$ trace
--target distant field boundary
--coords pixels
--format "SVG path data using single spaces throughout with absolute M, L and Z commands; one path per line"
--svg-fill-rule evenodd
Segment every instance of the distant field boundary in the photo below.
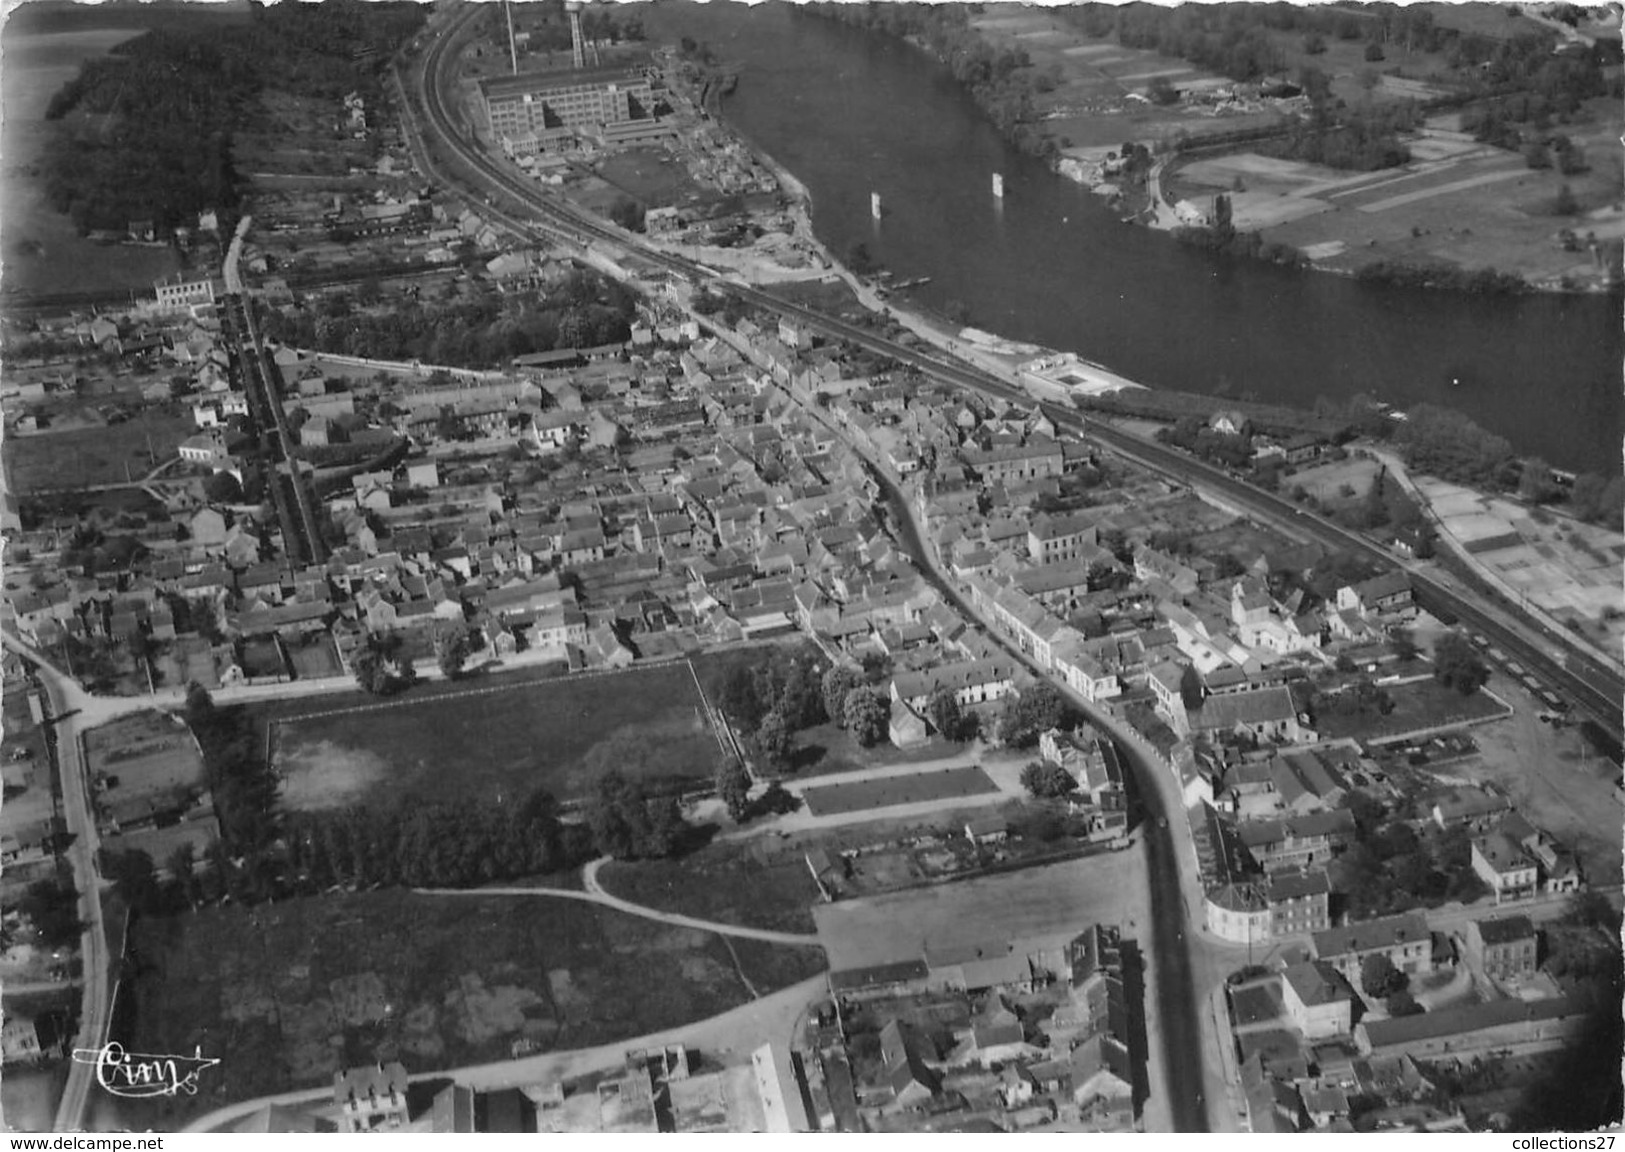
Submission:
M 426 695 L 402 694 L 394 699 L 379 700 L 337 708 L 321 708 L 284 717 L 267 718 L 265 722 L 265 763 L 278 773 L 284 726 L 384 712 L 397 708 L 447 704 L 461 700 L 533 689 L 543 692 L 599 679 L 622 678 L 640 673 L 670 673 L 680 666 L 686 669 L 707 727 L 724 757 L 733 752 L 733 732 L 717 726 L 726 723 L 707 698 L 690 655 L 640 665 L 520 679 L 457 691 Z M 678 795 L 685 802 L 713 794 L 710 786 L 696 790 L 692 786 Z M 574 809 L 581 803 L 576 799 L 563 799 L 561 808 Z
M 484 687 L 473 687 L 463 691 L 440 692 L 430 696 L 415 696 L 409 692 L 395 698 L 366 704 L 301 713 L 297 715 L 276 717 L 268 722 L 271 727 L 285 724 L 352 714 L 365 713 L 413 705 L 422 705 L 473 696 L 491 695 L 548 685 L 555 680 L 574 681 L 630 674 L 646 670 L 665 669 L 678 662 L 686 663 L 693 673 L 691 661 L 686 659 L 653 662 L 621 668 L 571 673 L 558 676 L 520 680 Z

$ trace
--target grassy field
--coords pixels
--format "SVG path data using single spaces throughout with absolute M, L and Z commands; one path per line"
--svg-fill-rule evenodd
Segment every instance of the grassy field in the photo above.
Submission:
M 997 791 L 997 787 L 980 768 L 968 767 L 836 784 L 808 789 L 802 794 L 812 814 L 820 816 L 875 809 L 905 804 L 985 794 Z
M 714 843 L 681 859 L 649 862 L 614 862 L 601 869 L 598 877 L 609 892 L 644 906 L 720 922 L 781 931 L 812 933 L 816 929 L 810 907 L 821 898 L 799 850 L 767 856 L 767 842 L 757 841 L 747 845 Z
M 158 464 L 175 457 L 178 444 L 194 432 L 189 417 L 145 413 L 118 424 L 62 432 L 10 437 L 7 446 L 8 487 L 23 495 L 43 489 L 73 488 L 138 481 Z
M 1325 715 L 1317 718 L 1317 729 L 1325 740 L 1352 737 L 1362 740 L 1393 738 L 1405 733 L 1452 724 L 1465 724 L 1505 715 L 1507 709 L 1499 702 L 1482 691 L 1465 697 L 1455 690 L 1430 679 L 1407 684 L 1389 686 L 1385 689 L 1394 706 L 1386 715 L 1368 714 L 1356 716 Z
M 412 1073 L 505 1059 L 522 1039 L 539 1051 L 594 1046 L 709 1017 L 749 999 L 740 968 L 759 994 L 818 972 L 822 955 L 811 949 L 746 948 L 736 965 L 728 946 L 712 934 L 669 927 L 574 901 L 499 897 L 430 897 L 389 890 L 361 895 L 304 898 L 256 908 L 217 908 L 186 916 L 137 922 L 132 936 L 139 974 L 119 1006 L 116 1033 L 136 1052 L 201 1052 L 222 1058 L 195 1096 L 130 1105 L 123 1118 L 132 1127 L 172 1130 L 190 1118 L 235 1100 L 325 1084 L 341 1066 L 399 1058 Z
M 720 754 L 687 664 L 669 664 L 611 674 L 473 686 L 453 695 L 412 694 L 400 700 L 323 709 L 320 714 L 279 718 L 274 737 L 275 765 L 283 780 L 284 802 L 295 808 L 334 807 L 385 794 L 393 800 L 448 796 L 448 783 L 457 795 L 493 797 L 545 786 L 561 799 L 583 796 L 601 773 L 616 767 L 629 777 L 661 781 L 677 788 L 709 780 Z

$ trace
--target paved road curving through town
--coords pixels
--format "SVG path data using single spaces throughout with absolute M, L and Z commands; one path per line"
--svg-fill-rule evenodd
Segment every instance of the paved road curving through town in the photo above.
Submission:
M 624 913 L 674 926 L 782 945 L 804 947 L 822 946 L 817 934 L 801 934 L 754 928 L 712 921 L 656 910 L 624 900 L 607 892 L 597 878 L 598 871 L 609 859 L 600 857 L 586 865 L 582 873 L 586 891 L 548 887 L 491 887 L 472 889 L 413 889 L 419 895 L 454 897 L 487 896 L 534 896 L 570 899 L 596 904 Z

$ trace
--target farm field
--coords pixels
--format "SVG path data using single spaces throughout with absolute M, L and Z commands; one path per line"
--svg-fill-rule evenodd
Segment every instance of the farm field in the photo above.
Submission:
M 141 971 L 120 1005 L 114 1030 L 133 1051 L 202 1052 L 223 1057 L 196 1096 L 127 1104 L 121 1117 L 128 1126 L 174 1130 L 191 1118 L 235 1100 L 325 1084 L 340 1066 L 398 1059 L 413 1073 L 509 1058 L 517 1041 L 536 1051 L 589 1047 L 706 1018 L 749 1000 L 746 981 L 762 994 L 820 971 L 823 957 L 814 949 L 734 949 L 712 934 L 672 927 L 573 901 L 526 897 L 433 897 L 386 890 L 360 895 L 309 897 L 253 908 L 216 908 L 181 917 L 138 921 L 132 933 Z
M 978 767 L 968 767 L 895 776 L 807 788 L 801 795 L 814 817 L 884 808 L 892 806 L 986 794 L 998 791 L 997 785 Z
M 22 495 L 45 489 L 75 488 L 138 481 L 160 463 L 175 458 L 177 446 L 194 432 L 190 418 L 147 412 L 118 424 L 10 437 L 7 446 L 8 488 Z
M 1324 740 L 1351 737 L 1362 740 L 1380 740 L 1393 738 L 1409 732 L 1452 724 L 1464 724 L 1507 715 L 1507 707 L 1482 690 L 1465 697 L 1454 689 L 1430 680 L 1387 686 L 1385 690 L 1395 706 L 1385 715 L 1342 716 L 1331 714 L 1317 718 L 1317 729 Z M 1492 677 L 1491 688 L 1497 687 Z
M 1122 923 L 1126 934 L 1134 934 L 1129 924 L 1149 924 L 1149 899 L 1142 850 L 1111 853 L 989 877 L 819 906 L 813 910 L 833 971 L 920 958 L 923 947 L 945 950 L 990 943 L 1006 943 L 1019 937 L 1075 934 L 1094 922 Z
M 1063 148 L 1085 151 L 1119 148 L 1125 139 L 1153 141 L 1184 131 L 1194 136 L 1209 132 L 1225 132 L 1277 122 L 1278 116 L 1272 112 L 1218 117 L 1202 116 L 1125 100 L 1129 93 L 1143 94 L 1153 79 L 1162 75 L 1178 88 L 1221 86 L 1228 82 L 1185 61 L 1146 50 L 1126 48 L 1112 40 L 1087 37 L 1061 14 L 1040 8 L 1009 5 L 990 8 L 971 23 L 995 49 L 1025 50 L 1037 70 L 1051 70 L 1058 84 L 1035 100 L 1045 135 L 1055 138 Z
M 607 674 L 536 680 L 517 679 L 436 695 L 418 694 L 274 720 L 273 763 L 282 780 L 284 802 L 294 808 L 330 808 L 387 796 L 394 800 L 446 796 L 448 782 L 463 797 L 515 795 L 544 786 L 562 800 L 586 795 L 594 779 L 611 768 L 674 791 L 710 779 L 720 753 L 687 663 L 676 663 Z
M 1546 281 L 1568 276 L 1577 283 L 1588 283 L 1598 274 L 1588 250 L 1564 251 L 1555 238 L 1564 228 L 1604 240 L 1625 235 L 1625 214 L 1618 205 L 1623 183 L 1616 164 L 1605 159 L 1617 155 L 1618 112 L 1593 106 L 1566 131 L 1593 158 L 1589 172 L 1566 176 L 1554 169 L 1531 171 L 1517 154 L 1478 146 L 1456 158 L 1367 175 L 1388 181 L 1367 180 L 1322 194 L 1309 185 L 1334 180 L 1348 181 L 1352 174 L 1302 165 L 1300 190 L 1274 194 L 1276 201 L 1308 198 L 1332 205 L 1332 210 L 1269 224 L 1267 238 L 1307 250 L 1318 264 L 1337 269 L 1354 269 L 1377 260 L 1442 261 L 1470 268 L 1488 267 Z M 1242 178 L 1251 190 L 1237 197 L 1237 221 L 1246 226 L 1250 203 L 1273 193 Z M 1446 137 L 1460 118 L 1448 115 L 1430 121 L 1430 136 Z M 1561 188 L 1570 188 L 1577 211 L 1563 216 L 1554 209 Z M 1419 157 L 1428 138 L 1411 144 Z
M 781 931 L 811 933 L 816 930 L 811 908 L 821 897 L 799 849 L 775 851 L 773 842 L 759 837 L 745 844 L 715 843 L 675 860 L 611 862 L 599 871 L 598 878 L 608 892 L 627 900 L 652 908 L 719 922 Z

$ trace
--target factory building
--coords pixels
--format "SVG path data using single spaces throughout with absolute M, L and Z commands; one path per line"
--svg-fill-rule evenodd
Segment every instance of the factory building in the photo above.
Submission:
M 597 133 L 607 126 L 647 119 L 652 115 L 653 92 L 647 66 L 622 64 L 575 70 L 528 73 L 488 78 L 478 84 L 492 135 L 500 141 L 537 141 L 544 149 L 548 143 L 586 132 Z

